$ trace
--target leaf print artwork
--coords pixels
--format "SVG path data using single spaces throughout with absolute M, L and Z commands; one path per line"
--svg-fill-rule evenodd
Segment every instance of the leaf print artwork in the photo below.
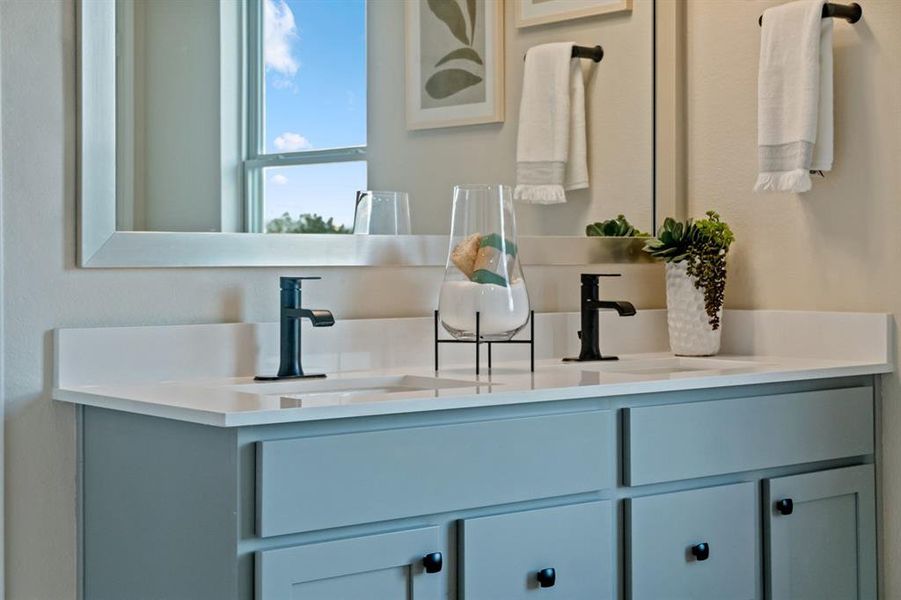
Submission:
M 405 0 L 407 20 L 407 124 L 409 129 L 426 129 L 503 121 L 503 33 L 504 5 L 502 0 Z
M 476 31 L 477 0 L 427 0 L 428 6 L 433 15 L 446 25 L 453 37 L 464 44 L 464 47 L 454 49 L 442 56 L 435 64 L 435 68 L 454 60 L 468 61 L 474 65 L 485 66 L 482 57 L 474 47 Z M 480 75 L 461 66 L 436 72 L 426 81 L 425 92 L 430 98 L 438 100 L 454 95 L 483 81 Z M 465 3 L 466 14 L 465 18 L 460 2 Z M 469 29 L 467 32 L 467 18 L 469 22 Z
M 477 52 L 471 48 L 466 47 L 464 48 L 460 48 L 452 51 L 440 59 L 435 65 L 435 67 L 441 66 L 443 64 L 452 60 L 468 60 L 482 66 L 483 61 Z
M 466 25 L 463 13 L 455 0 L 428 0 L 428 5 L 433 14 L 445 23 L 455 37 L 464 44 L 470 45 L 470 41 L 466 31 Z
M 453 68 L 439 71 L 430 77 L 425 86 L 426 90 L 432 98 L 440 99 L 445 98 L 477 84 L 481 82 L 482 78 L 466 70 Z

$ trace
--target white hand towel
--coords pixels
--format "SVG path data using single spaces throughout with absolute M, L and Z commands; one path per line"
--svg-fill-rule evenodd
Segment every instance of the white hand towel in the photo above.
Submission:
M 759 173 L 754 192 L 807 192 L 811 187 L 810 171 L 828 171 L 832 169 L 833 151 L 833 118 L 832 19 L 821 18 L 824 0 L 802 0 L 764 10 L 762 28 L 758 83 L 758 145 Z
M 566 202 L 565 191 L 585 188 L 589 186 L 585 118 L 584 83 L 580 59 L 571 57 L 573 42 L 545 44 L 531 48 L 526 54 L 517 143 L 517 184 L 514 191 L 514 199 L 539 204 L 553 204 Z

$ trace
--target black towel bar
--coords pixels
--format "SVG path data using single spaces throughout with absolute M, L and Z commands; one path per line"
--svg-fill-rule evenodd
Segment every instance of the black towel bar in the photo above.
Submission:
M 602 46 L 597 45 L 593 47 L 573 46 L 571 56 L 574 58 L 585 58 L 593 60 L 595 62 L 599 62 L 603 59 L 604 53 Z
M 853 24 L 859 21 L 862 17 L 862 8 L 858 3 L 853 3 L 849 5 L 845 5 L 832 3 L 827 3 L 823 5 L 822 14 L 822 18 L 842 18 Z M 762 27 L 762 14 L 757 21 Z

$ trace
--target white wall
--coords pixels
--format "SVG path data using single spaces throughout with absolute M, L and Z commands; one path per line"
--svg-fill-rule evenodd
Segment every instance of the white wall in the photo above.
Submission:
M 2 222 L 4 341 L 5 459 L 6 592 L 9 599 L 75 599 L 75 421 L 72 407 L 51 402 L 52 329 L 58 327 L 276 320 L 277 314 L 277 275 L 292 273 L 271 269 L 85 270 L 74 267 L 76 234 L 75 107 L 75 35 L 73 2 L 16 0 L 0 2 L 0 71 L 4 85 L 0 99 L 0 117 L 3 207 Z M 426 315 L 434 308 L 442 268 L 353 269 L 316 269 L 325 279 L 304 291 L 312 305 L 331 308 L 338 318 Z M 567 311 L 578 309 L 578 268 L 530 268 L 525 273 L 536 310 Z M 609 296 L 633 300 L 639 308 L 662 306 L 662 274 L 657 266 L 610 267 L 626 275 L 608 286 Z
M 404 67 L 403 2 L 371 2 L 368 13 L 369 57 L 369 176 L 371 189 L 399 189 L 411 192 L 413 231 L 420 233 L 443 233 L 449 230 L 451 189 L 457 183 L 515 183 L 515 148 L 525 51 L 533 45 L 558 41 L 572 41 L 585 46 L 603 45 L 606 54 L 599 65 L 584 59 L 589 162 L 591 189 L 567 193 L 568 203 L 551 207 L 517 205 L 518 232 L 533 235 L 583 235 L 587 224 L 624 213 L 635 225 L 649 231 L 652 223 L 652 199 L 653 8 L 651 0 L 635 0 L 632 11 L 521 29 L 515 27 L 514 2 L 507 2 L 505 20 L 505 122 L 495 124 L 414 131 L 406 131 L 404 104 Z
M 891 312 L 901 320 L 901 234 L 901 34 L 901 3 L 897 0 L 862 0 L 864 19 L 853 26 L 836 20 L 834 40 L 835 78 L 835 169 L 823 179 L 815 178 L 812 191 L 801 195 L 781 194 L 757 195 L 750 192 L 756 177 L 756 93 L 759 46 L 758 14 L 778 1 L 689 0 L 687 18 L 688 195 L 691 213 L 698 215 L 711 208 L 720 211 L 735 231 L 737 241 L 731 256 L 726 305 L 731 308 L 810 309 Z M 884 598 L 901 598 L 901 395 L 898 374 L 886 378 L 883 401 L 881 490 L 882 500 Z
M 220 159 L 220 24 L 220 6 L 213 2 L 184 2 L 180 0 L 126 1 L 118 9 L 117 45 L 121 54 L 118 66 L 117 116 L 130 127 L 118 132 L 119 158 L 134 161 L 133 178 L 124 177 L 117 183 L 125 190 L 119 206 L 131 202 L 134 215 L 131 224 L 117 218 L 123 229 L 163 231 L 220 231 L 223 196 L 221 192 L 222 166 Z

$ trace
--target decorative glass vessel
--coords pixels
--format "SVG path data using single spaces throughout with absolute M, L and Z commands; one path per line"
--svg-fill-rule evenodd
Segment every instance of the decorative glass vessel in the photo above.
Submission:
M 446 270 L 439 297 L 439 312 L 442 325 L 455 339 L 473 341 L 476 337 L 476 313 L 479 312 L 479 331 L 482 341 L 508 341 L 528 323 L 530 310 L 529 299 L 519 259 L 512 189 L 505 185 L 461 185 L 454 188 L 451 229 Z

